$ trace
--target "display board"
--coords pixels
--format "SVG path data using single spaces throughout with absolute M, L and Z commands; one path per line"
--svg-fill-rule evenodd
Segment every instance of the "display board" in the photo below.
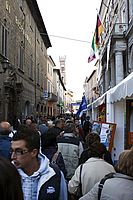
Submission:
M 92 131 L 96 130 L 96 131 L 100 136 L 101 142 L 101 144 L 102 142 L 111 153 L 112 149 L 114 141 L 114 137 L 116 128 L 116 124 L 115 123 L 103 122 L 99 121 L 95 121 L 94 120 L 93 125 Z

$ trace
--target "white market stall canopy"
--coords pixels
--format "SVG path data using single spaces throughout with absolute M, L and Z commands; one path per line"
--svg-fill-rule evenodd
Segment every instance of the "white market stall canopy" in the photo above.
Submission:
M 117 85 L 113 88 L 108 91 L 108 93 L 110 97 L 109 101 L 113 103 L 114 102 L 120 101 L 121 99 L 125 99 L 127 97 L 131 97 L 131 96 L 133 93 L 133 72 L 130 74 L 123 80 Z
M 105 103 L 106 96 L 107 92 L 105 93 L 101 96 L 98 98 L 93 102 L 87 105 L 87 110 L 91 110 L 93 106 L 94 109 L 95 108 L 103 104 L 104 103 Z

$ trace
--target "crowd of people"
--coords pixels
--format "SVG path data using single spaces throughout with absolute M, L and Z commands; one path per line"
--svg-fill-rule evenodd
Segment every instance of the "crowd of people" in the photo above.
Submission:
M 111 156 L 111 154 L 101 142 L 99 133 L 95 132 L 88 116 L 81 120 L 78 118 L 69 116 L 53 118 L 49 118 L 42 116 L 37 120 L 35 120 L 31 117 L 27 117 L 21 124 L 20 120 L 16 126 L 12 127 L 9 122 L 3 120 L 0 124 L 0 192 L 3 200 L 65 200 L 75 200 L 79 199 L 84 200 L 98 200 L 102 199 L 119 200 L 133 200 L 133 148 L 121 152 L 118 162 L 114 165 Z

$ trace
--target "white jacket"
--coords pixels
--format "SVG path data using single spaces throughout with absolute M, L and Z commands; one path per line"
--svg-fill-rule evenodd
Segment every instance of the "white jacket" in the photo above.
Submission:
M 113 200 L 132 200 L 133 198 L 133 177 L 131 177 L 121 174 L 116 173 L 116 176 L 114 178 L 108 179 L 105 182 L 101 193 L 101 197 L 100 200 L 106 200 L 104 199 Z M 90 192 L 89 192 L 84 196 L 81 198 L 79 199 L 82 200 L 97 200 L 98 198 L 98 188 L 99 182 L 95 184 L 95 185 Z
M 115 171 L 112 165 L 108 164 L 107 162 L 102 159 L 98 158 L 92 158 L 94 157 L 90 158 L 83 164 L 83 166 L 81 176 L 82 190 L 82 194 L 84 195 L 90 191 L 96 183 L 102 179 L 106 174 L 113 172 L 115 172 Z M 69 180 L 68 188 L 69 192 L 75 194 L 77 190 L 79 183 L 79 179 L 80 165 L 76 170 L 74 175 L 70 181 Z

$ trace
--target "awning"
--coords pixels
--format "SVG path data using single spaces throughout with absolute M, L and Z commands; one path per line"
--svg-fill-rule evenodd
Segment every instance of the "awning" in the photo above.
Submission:
M 114 102 L 120 101 L 121 99 L 125 99 L 127 97 L 131 97 L 133 93 L 133 72 L 124 79 L 117 85 L 113 88 L 108 91 L 110 97 L 109 101 L 113 103 Z
M 91 103 L 87 105 L 87 110 L 91 110 L 92 108 L 92 103 Z
M 106 94 L 105 92 L 104 94 L 97 99 L 91 104 L 93 104 L 93 108 L 95 108 L 103 104 L 104 102 L 105 104 Z
M 106 96 L 107 92 L 105 93 L 101 96 L 98 98 L 93 102 L 87 105 L 87 110 L 91 110 L 93 106 L 94 109 L 95 108 L 103 104 L 104 103 L 105 103 Z

